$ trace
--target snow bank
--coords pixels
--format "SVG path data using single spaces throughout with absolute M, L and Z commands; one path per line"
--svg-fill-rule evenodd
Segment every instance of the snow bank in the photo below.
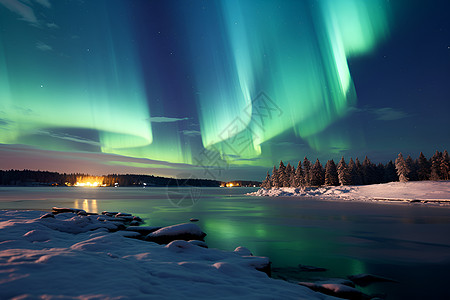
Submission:
M 430 203 L 450 204 L 450 181 L 422 181 L 418 182 L 408 182 L 404 183 L 398 182 L 360 186 L 348 186 L 326 187 L 312 188 L 314 187 L 298 188 L 274 188 L 269 190 L 262 188 L 253 193 L 249 193 L 246 195 L 257 196 L 284 197 L 284 196 L 307 197 L 317 197 L 323 199 L 348 200 L 385 201 L 415 202 Z
M 137 231 L 110 231 L 118 229 L 117 222 L 105 220 L 103 216 L 79 215 L 72 213 L 59 213 L 52 217 L 40 218 L 46 212 L 34 211 L 0 211 L 0 299 L 75 299 L 189 299 L 194 298 L 215 299 L 234 298 L 257 299 L 327 299 L 328 296 L 312 291 L 306 287 L 270 278 L 265 274 L 255 269 L 268 264 L 268 258 L 251 256 L 251 252 L 242 248 L 235 252 L 230 252 L 200 247 L 195 243 L 179 240 L 163 245 L 126 237 L 140 235 Z M 190 232 L 197 232 L 197 228 L 189 227 Z

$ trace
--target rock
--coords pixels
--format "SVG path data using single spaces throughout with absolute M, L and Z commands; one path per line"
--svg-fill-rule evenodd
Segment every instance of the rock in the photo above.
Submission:
M 204 238 L 206 235 L 198 226 L 192 223 L 185 223 L 164 227 L 151 233 L 147 235 L 145 239 L 149 241 L 155 242 L 159 244 L 166 244 L 171 242 L 175 240 L 182 240 L 186 241 L 191 240 L 199 240 L 204 241 Z
M 118 213 L 114 216 L 119 217 L 132 217 L 132 214 L 119 212 L 120 213 Z
M 40 219 L 51 218 L 55 218 L 54 214 L 50 213 L 47 213 L 45 214 L 40 217 Z
M 136 216 L 133 216 L 133 219 L 134 221 L 142 223 L 143 221 L 140 217 Z
M 53 214 L 68 213 L 75 213 L 84 212 L 86 215 L 86 211 L 85 211 L 81 209 L 69 208 L 65 208 L 53 207 L 52 210 L 53 210 Z
M 253 256 L 252 252 L 248 249 L 245 247 L 240 246 L 234 249 L 236 250 L 232 251 L 242 256 Z
M 119 213 L 120 212 L 112 212 L 104 211 L 103 210 L 102 215 L 110 215 L 108 214 L 112 215 L 115 215 Z
M 318 281 L 315 281 L 316 284 L 330 284 L 328 283 L 335 284 L 340 284 L 352 287 L 353 287 L 354 289 L 355 285 L 351 280 L 339 278 L 331 278 L 327 279 Z
M 299 264 L 298 266 L 300 269 L 300 271 L 309 272 L 323 272 L 328 270 L 325 268 L 312 266 Z
M 133 221 L 133 216 L 125 216 L 117 214 L 116 216 L 115 214 L 115 219 L 121 219 L 126 221 L 129 222 Z
M 189 240 L 188 242 L 194 245 L 196 245 L 200 247 L 207 248 L 208 248 L 208 246 L 204 241 L 196 240 Z
M 134 220 L 130 222 L 130 226 L 139 226 L 140 223 L 137 221 Z
M 199 220 L 200 219 L 192 218 L 191 217 L 190 222 L 198 222 Z
M 104 221 L 121 222 L 126 222 L 126 220 L 122 218 L 117 218 L 109 216 L 105 214 L 105 215 L 100 216 L 96 219 L 100 221 Z
M 348 276 L 349 279 L 357 285 L 360 286 L 364 287 L 376 282 L 398 282 L 398 281 L 380 276 L 369 274 L 356 274 L 358 275 L 354 275 Z
M 137 232 L 143 235 L 147 235 L 160 229 L 161 229 L 161 227 L 149 226 L 130 226 L 125 229 L 126 231 L 130 231 Z
M 327 283 L 321 284 L 309 282 L 300 282 L 297 284 L 308 287 L 314 291 L 322 293 L 328 295 L 341 298 L 355 300 L 366 299 L 370 299 L 371 297 L 352 287 L 345 285 L 337 283 Z
M 78 210 L 77 215 L 83 216 L 87 216 L 87 215 L 86 211 L 82 210 L 84 211 L 79 211 Z

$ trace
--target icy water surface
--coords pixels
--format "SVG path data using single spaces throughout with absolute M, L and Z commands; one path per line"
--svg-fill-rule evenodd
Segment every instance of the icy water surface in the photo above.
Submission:
M 0 187 L 0 209 L 24 209 L 49 210 L 53 206 L 81 208 L 91 212 L 112 211 L 128 212 L 143 217 L 149 225 L 162 226 L 185 222 L 192 218 L 200 218 L 199 226 L 208 234 L 206 241 L 210 247 L 232 250 L 237 246 L 246 246 L 256 255 L 268 256 L 272 260 L 276 276 L 298 281 L 320 277 L 345 277 L 352 274 L 371 273 L 395 279 L 399 283 L 378 283 L 363 289 L 368 293 L 386 293 L 388 299 L 450 299 L 450 292 L 447 287 L 448 270 L 450 270 L 450 208 L 431 207 L 421 204 L 389 204 L 358 202 L 336 202 L 305 198 L 281 197 L 277 198 L 244 196 L 254 188 L 100 188 Z M 297 264 L 311 265 L 327 268 L 327 272 L 299 272 Z

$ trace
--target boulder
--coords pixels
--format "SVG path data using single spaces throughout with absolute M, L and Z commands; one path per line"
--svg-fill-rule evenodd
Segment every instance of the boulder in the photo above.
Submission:
M 248 249 L 246 247 L 240 246 L 236 248 L 234 249 L 236 250 L 232 251 L 242 256 L 253 256 L 252 252 Z
M 358 275 L 354 275 L 348 276 L 349 279 L 357 285 L 360 286 L 364 287 L 376 282 L 398 282 L 398 281 L 384 277 L 370 274 L 356 274 Z
M 147 235 L 160 229 L 161 229 L 161 227 L 151 226 L 130 226 L 125 229 L 127 231 L 131 231 L 140 233 L 142 235 Z
M 166 244 L 171 242 L 175 240 L 182 240 L 186 241 L 193 240 L 199 240 L 204 241 L 204 237 L 207 235 L 198 226 L 192 223 L 182 223 L 184 224 L 179 224 L 165 227 L 148 234 L 145 239 L 149 241 L 155 242 L 159 244 Z
M 208 248 L 208 246 L 204 241 L 196 240 L 189 240 L 188 242 L 194 245 L 205 248 Z
M 83 209 L 67 208 L 53 207 L 52 210 L 53 214 L 66 213 L 74 213 L 79 214 L 77 213 L 82 213 L 86 214 L 86 211 L 82 210 Z
M 300 270 L 300 271 L 309 272 L 323 272 L 328 270 L 326 268 L 318 267 L 308 265 L 304 265 L 300 264 L 298 266 Z
M 40 219 L 51 218 L 55 218 L 54 214 L 50 213 L 47 213 L 45 214 L 40 217 Z
M 322 293 L 328 295 L 340 298 L 353 300 L 370 299 L 372 298 L 355 288 L 345 285 L 337 283 L 323 283 L 323 284 L 308 282 L 299 282 L 298 284 L 309 288 L 314 291 Z

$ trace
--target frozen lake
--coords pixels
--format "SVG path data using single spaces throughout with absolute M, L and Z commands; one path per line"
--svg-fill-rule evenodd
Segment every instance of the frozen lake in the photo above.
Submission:
M 387 299 L 450 299 L 450 292 L 447 287 L 447 278 L 450 265 L 450 209 L 419 204 L 394 204 L 362 202 L 337 202 L 306 198 L 284 197 L 254 197 L 242 195 L 257 189 L 245 188 L 100 188 L 0 187 L 0 209 L 19 209 L 50 210 L 52 206 L 59 206 L 80 208 L 90 212 L 100 212 L 104 210 L 128 212 L 143 217 L 148 225 L 162 226 L 185 222 L 192 218 L 200 218 L 199 226 L 208 234 L 206 241 L 210 247 L 231 250 L 240 245 L 248 247 L 255 255 L 269 256 L 277 275 L 300 280 L 319 277 L 345 277 L 352 274 L 371 273 L 395 279 L 400 283 L 378 283 L 363 289 L 369 293 L 387 293 Z M 298 272 L 297 264 L 312 265 L 327 268 L 327 272 Z

